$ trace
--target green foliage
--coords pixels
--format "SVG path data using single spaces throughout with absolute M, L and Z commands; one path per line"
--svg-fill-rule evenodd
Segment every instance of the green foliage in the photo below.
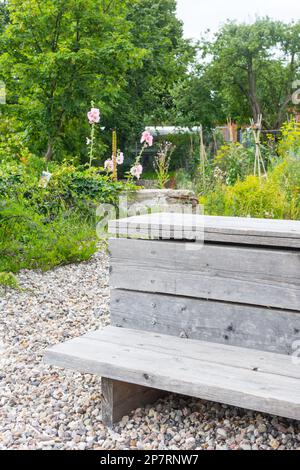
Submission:
M 278 146 L 278 151 L 279 155 L 283 158 L 288 157 L 300 158 L 300 123 L 293 120 L 289 121 L 291 122 L 284 123 L 281 130 L 282 132 L 282 136 Z
M 183 169 L 180 169 L 175 172 L 175 184 L 177 189 L 185 189 L 192 190 L 194 189 L 193 184 L 190 173 Z
M 7 113 L 18 112 L 18 116 L 25 125 L 29 147 L 35 154 L 46 153 L 49 160 L 54 155 L 57 159 L 67 154 L 85 154 L 85 137 L 88 127 L 86 120 L 86 110 L 92 97 L 105 113 L 110 112 L 124 83 L 126 73 L 132 68 L 136 68 L 144 52 L 141 48 L 134 46 L 131 39 L 130 25 L 126 19 L 128 0 L 109 2 L 101 0 L 30 0 L 9 0 L 8 5 L 10 20 L 2 35 L 3 52 L 0 59 L 1 78 L 7 83 L 8 99 Z M 76 134 L 72 133 L 72 143 L 70 125 L 77 130 Z
M 289 158 L 285 158 L 284 161 L 275 167 L 272 173 L 272 178 L 275 183 L 284 191 L 288 215 L 286 216 L 291 219 L 300 220 L 300 160 L 297 160 Z
M 10 160 L 0 163 L 0 271 L 17 273 L 21 268 L 40 268 L 45 270 L 57 265 L 86 260 L 96 251 L 96 208 L 102 202 L 113 204 L 117 203 L 119 194 L 126 189 L 135 189 L 132 185 L 112 181 L 107 175 L 102 174 L 95 168 L 90 169 L 76 167 L 65 163 L 61 165 L 55 163 L 49 164 L 49 169 L 52 173 L 52 177 L 46 189 L 40 185 L 40 177 L 43 169 L 42 162 L 38 157 L 30 157 L 26 163 L 20 163 Z
M 170 180 L 170 172 L 169 174 L 170 161 L 175 148 L 170 142 L 165 142 L 160 144 L 158 152 L 154 160 L 154 168 L 157 178 L 157 184 L 159 189 L 165 189 L 167 184 Z
M 207 71 L 207 65 L 196 63 L 190 73 L 183 76 L 174 84 L 172 91 L 173 106 L 172 113 L 172 123 L 176 125 L 187 126 L 197 126 L 201 123 L 205 128 L 210 129 L 219 122 L 225 122 L 227 117 L 222 107 L 222 100 L 219 93 L 211 90 L 215 87 Z
M 232 185 L 239 179 L 243 179 L 253 171 L 254 163 L 254 152 L 253 148 L 247 149 L 242 145 L 238 143 L 228 143 L 230 144 L 225 144 L 220 147 L 217 154 L 215 158 L 215 162 L 216 167 L 220 168 L 224 174 L 226 181 L 227 185 Z
M 0 286 L 2 286 L 5 288 L 7 287 L 13 289 L 19 289 L 19 285 L 18 281 L 14 275 L 13 274 L 13 273 L 0 272 Z
M 288 24 L 266 18 L 258 18 L 254 24 L 238 24 L 234 22 L 228 22 L 218 31 L 212 41 L 202 40 L 201 49 L 203 55 L 211 59 L 206 66 L 201 78 L 210 84 L 208 89 L 213 91 L 213 102 L 219 102 L 220 118 L 225 115 L 229 115 L 242 124 L 249 122 L 249 116 L 253 116 L 256 122 L 259 114 L 263 114 L 264 120 L 269 129 L 276 129 L 283 121 L 291 105 L 292 85 L 299 72 L 300 45 L 299 40 L 300 22 Z
M 238 181 L 232 186 L 227 186 L 220 184 L 212 191 L 200 198 L 200 202 L 205 206 L 205 211 L 207 214 L 214 215 L 279 219 L 289 219 L 300 220 L 300 162 L 293 160 L 288 160 L 276 166 L 273 171 L 270 171 L 267 178 L 260 179 L 252 175 L 248 176 L 244 181 Z
M 59 161 L 76 156 L 82 164 L 88 160 L 86 141 L 89 130 L 86 114 L 91 99 L 95 101 L 95 105 L 101 109 L 102 124 L 107 131 L 96 130 L 102 138 L 95 149 L 95 156 L 100 164 L 110 143 L 110 129 L 117 128 L 121 147 L 129 157 L 128 146 L 134 144 L 136 133 L 142 129 L 145 122 L 154 119 L 162 120 L 168 118 L 172 104 L 171 91 L 173 84 L 185 75 L 194 50 L 183 37 L 182 25 L 176 16 L 176 4 L 175 0 L 71 0 L 8 0 L 2 29 L 0 12 L 0 77 L 7 85 L 7 105 L 2 109 L 9 121 L 16 120 L 20 123 L 26 146 L 32 153 Z M 19 125 L 15 122 L 15 133 Z
M 15 273 L 24 268 L 31 269 L 39 268 L 46 270 L 58 265 L 63 264 L 82 261 L 88 259 L 96 251 L 95 229 L 92 225 L 81 219 L 78 215 L 63 213 L 52 222 L 45 223 L 44 219 L 33 211 L 25 207 L 20 203 L 15 203 L 3 202 L 0 207 L 0 271 L 11 271 Z
M 137 134 L 144 124 L 151 125 L 161 125 L 171 120 L 170 114 L 173 108 L 173 88 L 186 76 L 189 65 L 195 54 L 195 49 L 188 40 L 183 39 L 183 27 L 176 15 L 176 0 L 138 0 L 129 4 L 127 17 L 131 24 L 132 41 L 136 47 L 142 47 L 145 53 L 141 60 L 140 66 L 128 74 L 128 82 L 120 97 L 120 104 L 117 111 L 118 126 L 125 138 L 132 128 Z

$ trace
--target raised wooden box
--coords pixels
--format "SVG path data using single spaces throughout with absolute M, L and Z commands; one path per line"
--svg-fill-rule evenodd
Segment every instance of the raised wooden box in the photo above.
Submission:
M 174 214 L 153 214 L 110 222 L 110 232 L 122 238 L 111 238 L 109 245 L 111 256 L 111 321 L 114 326 L 139 329 L 188 338 L 287 354 L 291 354 L 294 341 L 300 340 L 300 222 L 271 220 L 224 218 Z M 166 239 L 166 234 L 175 234 L 176 240 Z M 189 239 L 178 240 L 186 233 Z M 198 242 L 194 243 L 193 235 L 198 237 Z M 158 239 L 150 240 L 149 235 Z
M 154 400 L 164 392 L 174 392 L 300 420 L 300 363 L 299 359 L 300 337 L 300 222 L 207 217 L 177 214 L 154 214 L 110 222 L 110 231 L 114 236 L 109 243 L 111 258 L 110 268 L 111 282 L 111 326 L 101 331 L 93 332 L 49 349 L 44 360 L 53 365 L 71 368 L 84 373 L 102 375 L 103 421 L 110 426 L 131 410 Z

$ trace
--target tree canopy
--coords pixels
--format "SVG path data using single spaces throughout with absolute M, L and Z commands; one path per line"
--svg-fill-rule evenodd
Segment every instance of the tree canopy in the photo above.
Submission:
M 180 125 L 189 126 L 201 124 L 210 128 L 230 117 L 241 124 L 249 123 L 251 116 L 255 121 L 261 112 L 264 117 L 264 125 L 269 128 L 278 128 L 291 110 L 292 82 L 299 78 L 300 54 L 300 22 L 288 24 L 266 18 L 258 18 L 254 24 L 227 23 L 210 39 L 205 38 L 196 45 L 183 38 L 183 26 L 176 16 L 176 0 L 8 0 L 0 2 L 0 80 L 5 81 L 7 93 L 7 106 L 2 107 L 2 120 L 6 119 L 22 130 L 26 146 L 34 153 L 59 160 L 77 157 L 81 163 L 87 159 L 86 137 L 88 132 L 86 114 L 92 99 L 101 110 L 102 124 L 108 130 L 116 128 L 123 148 L 132 144 L 136 135 L 145 125 Z M 97 151 L 101 157 L 109 140 L 109 133 L 102 133 L 102 142 Z
M 86 115 L 87 108 L 92 98 L 101 109 L 104 125 L 108 128 L 118 127 L 124 140 L 135 129 L 141 129 L 147 119 L 161 119 L 167 115 L 167 106 L 171 88 L 180 75 L 184 74 L 193 50 L 182 37 L 182 26 L 176 15 L 176 2 L 171 0 L 44 0 L 8 0 L 7 9 L 10 20 L 3 28 L 1 39 L 2 48 L 0 62 L 1 78 L 6 82 L 8 93 L 8 105 L 6 112 L 17 113 L 25 128 L 29 147 L 36 153 L 44 153 L 47 159 L 69 155 L 85 155 Z
M 219 31 L 212 42 L 204 41 L 201 46 L 204 56 L 209 57 L 210 61 L 206 69 L 206 73 L 212 90 L 216 91 L 219 97 L 223 111 L 242 123 L 249 121 L 249 117 L 253 117 L 256 123 L 259 115 L 263 113 L 265 124 L 270 127 L 278 128 L 286 116 L 287 108 L 291 106 L 292 84 L 300 70 L 300 23 L 287 25 L 283 23 L 266 18 L 257 20 L 254 24 L 237 24 L 233 22 L 229 22 Z

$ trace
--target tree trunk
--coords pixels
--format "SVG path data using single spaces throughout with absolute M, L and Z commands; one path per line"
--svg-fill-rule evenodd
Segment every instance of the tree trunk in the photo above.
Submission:
M 53 149 L 51 141 L 49 141 L 48 144 L 47 153 L 46 151 L 45 158 L 46 162 L 50 162 L 52 159 L 53 153 Z
M 248 76 L 249 96 L 249 100 L 252 112 L 253 118 L 255 122 L 255 124 L 258 120 L 259 115 L 261 114 L 261 110 L 260 105 L 258 101 L 257 93 L 256 80 L 255 73 L 253 69 L 253 62 L 252 57 L 249 61 L 248 66 Z

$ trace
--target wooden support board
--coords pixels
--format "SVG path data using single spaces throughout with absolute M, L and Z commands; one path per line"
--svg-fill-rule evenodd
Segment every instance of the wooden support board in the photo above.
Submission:
M 45 361 L 49 364 L 72 369 L 84 373 L 97 374 L 110 379 L 200 398 L 295 419 L 300 419 L 300 369 L 288 356 L 205 342 L 179 338 L 153 333 L 120 328 L 109 327 L 102 331 L 97 331 L 49 349 L 45 356 Z
M 207 244 L 195 251 L 190 251 L 185 243 L 172 241 L 160 241 L 117 239 L 110 239 L 111 263 L 111 287 L 121 289 L 174 295 L 277 308 L 298 311 L 300 310 L 300 252 L 296 250 L 277 250 L 269 248 L 242 247 Z
M 121 420 L 123 416 L 127 415 L 133 410 L 154 402 L 159 398 L 163 396 L 165 392 L 138 385 L 113 380 L 106 378 L 102 378 L 101 382 L 102 388 L 102 422 L 110 428 L 115 423 Z
M 291 355 L 294 351 L 293 346 L 295 341 L 300 340 L 300 312 L 296 312 L 237 304 L 182 297 L 115 289 L 111 293 L 111 322 L 113 326 L 142 330 L 198 340 L 207 341 Z
M 205 242 L 218 242 L 238 244 L 258 245 L 293 248 L 300 248 L 300 221 L 294 221 L 266 219 L 219 217 L 197 215 L 193 214 L 167 213 L 156 213 L 152 214 L 137 216 L 113 221 L 109 222 L 109 232 L 113 235 L 121 237 L 129 237 L 145 239 L 152 238 L 158 238 L 169 239 L 171 238 L 180 239 L 181 235 L 185 233 L 188 240 L 198 239 L 199 235 L 202 231 Z

